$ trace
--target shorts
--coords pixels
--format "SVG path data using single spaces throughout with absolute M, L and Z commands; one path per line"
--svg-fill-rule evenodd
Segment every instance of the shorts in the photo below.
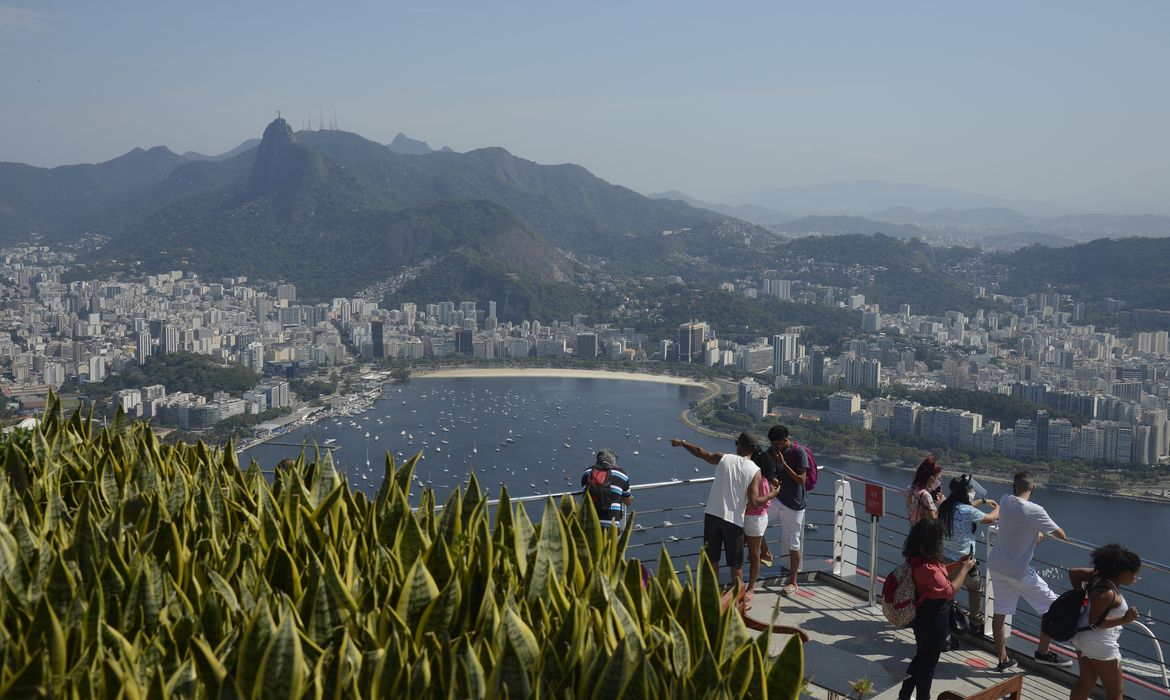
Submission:
M 780 544 L 787 545 L 788 551 L 799 551 L 801 547 L 801 541 L 804 529 L 805 509 L 793 510 L 781 504 L 778 509 L 778 519 L 781 529 Z
M 757 515 L 745 515 L 743 528 L 745 537 L 761 537 L 764 535 L 769 522 L 769 517 L 767 513 Z
M 1023 597 L 1034 611 L 1041 615 L 1045 613 L 1057 596 L 1034 570 L 1029 569 L 1024 578 L 1020 579 L 994 572 L 990 572 L 994 596 L 993 613 L 997 615 L 1010 615 L 1015 613 L 1020 598 Z
M 726 563 L 729 568 L 735 569 L 742 568 L 744 557 L 744 528 L 710 514 L 705 514 L 704 523 L 704 546 L 711 563 L 717 567 L 720 559 L 721 550 L 726 551 Z
M 1101 630 L 1086 630 L 1077 633 L 1071 640 L 1071 645 L 1081 655 L 1097 661 L 1120 661 L 1121 655 L 1117 638 L 1107 639 Z

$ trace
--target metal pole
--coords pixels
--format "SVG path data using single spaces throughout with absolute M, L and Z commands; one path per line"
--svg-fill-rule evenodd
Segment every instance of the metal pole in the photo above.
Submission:
M 869 606 L 876 606 L 876 591 L 877 577 L 876 568 L 878 564 L 878 547 L 880 540 L 880 529 L 878 516 L 874 515 L 871 518 L 870 549 L 868 602 Z

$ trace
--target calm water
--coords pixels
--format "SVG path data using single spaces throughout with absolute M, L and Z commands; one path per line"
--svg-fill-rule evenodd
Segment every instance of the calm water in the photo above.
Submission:
M 607 379 L 513 378 L 423 378 L 385 388 L 385 397 L 361 415 L 326 420 L 281 437 L 279 442 L 331 444 L 335 462 L 355 487 L 373 496 L 379 486 L 385 453 L 405 459 L 420 451 L 424 457 L 416 464 L 416 497 L 427 485 L 436 490 L 439 503 L 474 470 L 485 488 L 495 494 L 504 483 L 513 497 L 561 492 L 578 486 L 580 475 L 600 448 L 613 448 L 635 484 L 709 477 L 712 467 L 668 443 L 675 436 L 717 451 L 732 450 L 731 442 L 700 435 L 681 424 L 677 415 L 704 392 L 698 387 Z M 1096 543 L 1121 542 L 1151 560 L 1170 564 L 1170 506 L 1050 491 L 1040 488 L 1034 497 L 1071 536 Z M 677 566 L 693 565 L 701 534 L 702 506 L 709 486 L 697 485 L 638 492 L 634 506 L 638 530 L 633 534 L 631 555 L 656 561 L 664 541 Z M 817 529 L 806 533 L 806 561 L 825 564 L 831 555 L 833 474 L 825 472 L 809 500 L 808 520 Z M 1067 587 L 1062 567 L 1088 564 L 1088 552 L 1047 541 L 1037 548 L 1035 567 L 1058 589 Z M 1145 572 L 1129 602 L 1154 615 L 1154 633 L 1164 636 L 1160 623 L 1170 630 L 1170 605 L 1136 595 L 1140 593 L 1163 597 L 1170 588 L 1170 575 Z M 884 573 L 900 555 L 901 542 L 907 527 L 904 507 L 896 494 L 887 494 L 879 571 Z M 821 465 L 894 485 L 908 484 L 909 472 L 874 465 L 823 459 Z M 246 453 L 266 468 L 299 452 L 297 447 L 265 444 Z M 860 524 L 859 547 L 868 552 L 869 523 Z M 986 482 L 991 498 L 1000 499 L 1007 486 Z M 1149 644 L 1123 638 L 1144 654 L 1150 652 Z M 540 516 L 540 503 L 528 510 L 534 519 Z M 863 500 L 862 489 L 855 489 L 854 499 Z M 1020 627 L 1035 626 L 1021 617 Z

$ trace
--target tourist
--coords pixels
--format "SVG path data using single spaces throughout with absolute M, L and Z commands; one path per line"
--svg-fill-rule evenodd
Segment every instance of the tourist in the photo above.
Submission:
M 975 561 L 969 556 L 948 565 L 943 564 L 944 527 L 937 519 L 923 519 L 912 527 L 905 543 L 903 554 L 910 566 L 917 596 L 916 614 L 912 624 L 916 646 L 916 652 L 907 670 L 908 678 L 903 682 L 898 695 L 899 700 L 909 700 L 913 694 L 919 700 L 929 700 L 935 669 L 949 634 L 949 614 L 955 590 L 967 576 Z
M 801 558 L 801 547 L 806 509 L 806 494 L 805 481 L 809 469 L 808 452 L 790 438 L 788 427 L 777 424 L 768 431 L 769 446 L 768 455 L 776 465 L 775 471 L 779 481 L 779 493 L 774 508 L 781 529 L 780 544 L 788 550 L 789 560 L 788 580 L 782 590 L 784 594 L 791 595 L 797 592 Z
M 760 469 L 749 457 L 758 450 L 758 443 L 749 433 L 742 433 L 734 440 L 735 454 L 714 453 L 680 439 L 671 439 L 671 446 L 682 447 L 696 457 L 716 466 L 714 477 L 706 502 L 704 513 L 704 548 L 717 575 L 721 551 L 725 553 L 725 561 L 731 572 L 732 586 L 742 585 L 742 570 L 744 546 L 744 515 L 748 500 L 748 489 L 760 475 Z
M 748 487 L 747 496 L 747 504 L 744 517 L 744 533 L 749 555 L 749 581 L 744 597 L 745 601 L 751 601 L 762 562 L 762 554 L 769 517 L 768 509 L 772 501 L 780 492 L 780 484 L 771 482 L 765 476 L 771 469 L 772 463 L 766 452 L 757 447 L 750 458 L 761 469 Z
M 938 505 L 942 501 L 941 480 L 941 468 L 933 454 L 924 459 L 917 468 L 914 478 L 907 493 L 907 506 L 911 527 L 925 517 L 936 518 Z
M 975 553 L 975 535 L 979 525 L 996 522 L 999 518 L 999 505 L 993 500 L 977 497 L 977 483 L 969 474 L 950 480 L 949 495 L 938 507 L 938 519 L 943 523 L 945 534 L 943 546 L 944 560 L 947 564 L 957 562 L 969 555 L 973 558 Z M 970 628 L 973 632 L 984 628 L 984 614 L 982 608 L 982 581 L 977 565 L 972 567 L 962 586 L 967 589 L 970 617 Z M 992 509 L 989 513 L 982 512 L 977 506 L 989 505 Z
M 617 468 L 617 454 L 611 449 L 602 449 L 595 455 L 595 463 L 585 470 L 581 477 L 582 494 L 589 496 L 600 523 L 606 527 L 617 527 L 621 524 L 624 511 L 632 502 L 629 476 L 625 471 Z
M 1005 616 L 1015 612 L 1019 600 L 1022 596 L 1038 615 L 1043 615 L 1057 597 L 1031 566 L 1034 549 L 1046 534 L 1067 541 L 1065 533 L 1050 517 L 1043 507 L 1030 501 L 1037 486 L 1029 472 L 1018 472 L 1013 479 L 1013 493 L 1001 498 L 999 532 L 988 559 L 988 570 L 994 588 L 993 633 L 999 662 L 996 669 L 1004 672 L 1016 664 L 1007 654 L 1004 627 Z M 1050 638 L 1041 632 L 1035 657 L 1038 663 L 1071 668 L 1072 663 L 1049 649 Z
M 1073 587 L 1089 587 L 1089 605 L 1078 625 L 1079 630 L 1072 640 L 1072 646 L 1078 651 L 1079 677 L 1070 694 L 1070 700 L 1088 700 L 1099 677 L 1107 700 L 1120 700 L 1124 697 L 1119 638 L 1122 626 L 1137 619 L 1139 610 L 1129 606 L 1118 590 L 1120 586 L 1131 585 L 1137 581 L 1142 561 L 1137 554 L 1118 544 L 1106 544 L 1091 553 L 1093 568 L 1073 568 L 1068 571 Z

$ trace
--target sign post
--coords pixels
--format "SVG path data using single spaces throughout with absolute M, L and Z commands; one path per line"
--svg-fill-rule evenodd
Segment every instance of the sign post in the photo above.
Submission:
M 865 510 L 871 517 L 870 550 L 869 580 L 868 603 L 869 607 L 876 607 L 876 592 L 878 556 L 878 548 L 880 544 L 880 536 L 879 519 L 884 513 L 884 488 L 878 485 L 865 483 Z

